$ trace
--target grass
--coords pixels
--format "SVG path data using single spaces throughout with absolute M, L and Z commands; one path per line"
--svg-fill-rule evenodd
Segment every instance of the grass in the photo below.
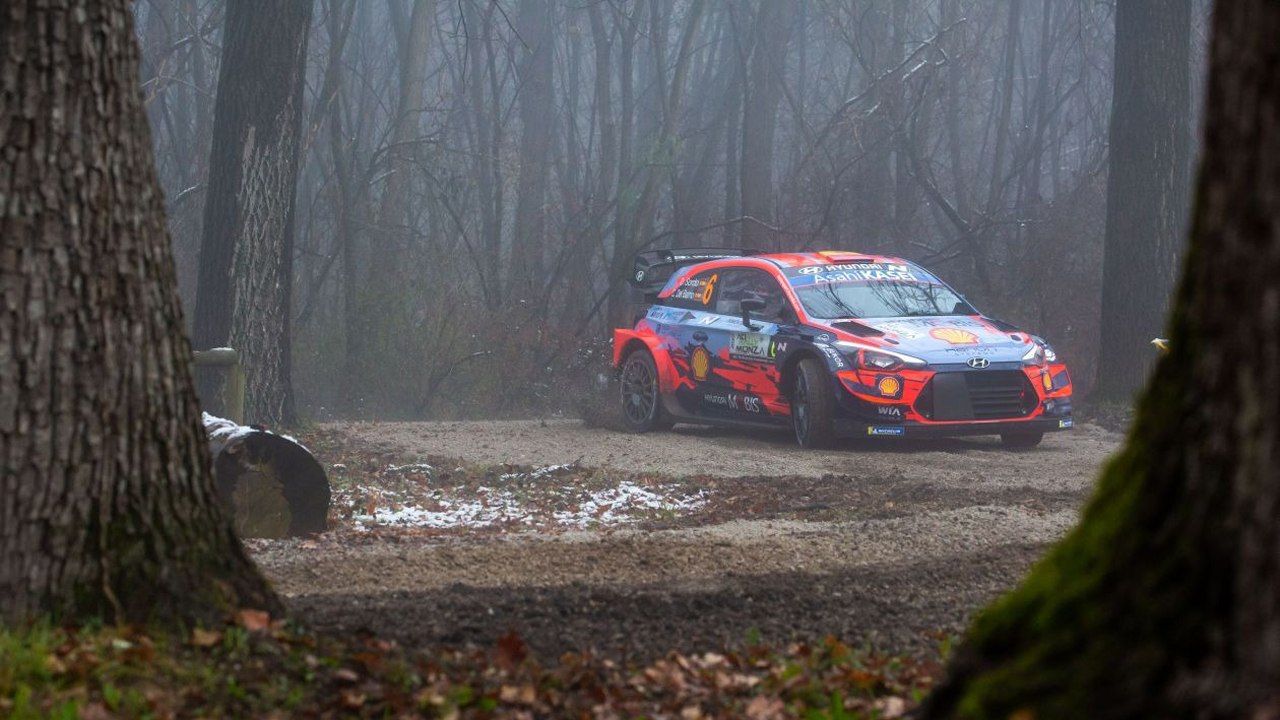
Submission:
M 588 655 L 566 655 L 547 667 L 533 659 L 518 636 L 506 636 L 493 648 L 481 651 L 410 652 L 376 638 L 341 640 L 316 636 L 290 624 L 248 610 L 224 627 L 172 633 L 111 626 L 64 628 L 39 623 L 23 629 L 0 629 L 0 717 L 19 719 L 56 718 L 287 717 L 308 716 L 476 718 L 605 716 L 616 717 L 893 718 L 917 705 L 939 674 L 938 659 L 886 655 L 829 640 L 774 649 L 749 641 L 735 650 L 694 656 L 672 654 L 646 666 L 626 666 Z

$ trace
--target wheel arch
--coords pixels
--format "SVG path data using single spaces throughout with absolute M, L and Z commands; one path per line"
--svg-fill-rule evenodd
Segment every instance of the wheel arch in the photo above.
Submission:
M 793 352 L 786 358 L 780 373 L 780 389 L 782 396 L 790 400 L 791 390 L 797 369 L 801 361 L 805 359 L 814 359 L 830 370 L 825 358 L 816 349 L 808 348 L 802 348 Z
M 627 358 L 639 349 L 647 350 L 653 358 L 658 371 L 659 386 L 664 395 L 674 387 L 675 372 L 670 359 L 663 348 L 661 339 L 655 335 L 628 329 L 616 329 L 614 333 L 614 359 L 613 363 L 615 372 L 620 372 Z

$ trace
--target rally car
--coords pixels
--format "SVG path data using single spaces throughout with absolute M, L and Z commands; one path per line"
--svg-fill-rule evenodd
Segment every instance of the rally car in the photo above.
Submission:
M 667 428 L 677 422 L 790 427 L 801 447 L 826 447 L 843 436 L 927 437 L 998 434 L 1008 447 L 1027 448 L 1039 444 L 1045 432 L 1072 428 L 1071 378 L 1048 343 L 1011 325 L 982 315 L 952 288 L 920 266 L 899 258 L 843 251 L 765 254 L 710 249 L 649 251 L 637 255 L 631 280 L 640 305 L 633 326 L 614 330 L 613 363 L 618 375 L 623 422 L 635 433 Z

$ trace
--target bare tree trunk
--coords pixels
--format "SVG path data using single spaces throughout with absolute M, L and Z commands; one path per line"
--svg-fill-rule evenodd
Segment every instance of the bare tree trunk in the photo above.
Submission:
M 1078 527 L 1036 567 L 1023 585 L 979 617 L 951 665 L 950 678 L 933 696 L 925 715 L 932 718 L 1085 717 L 1128 718 L 1273 718 L 1280 695 L 1280 475 L 1275 470 L 1280 451 L 1280 321 L 1280 145 L 1280 43 L 1280 5 L 1271 0 L 1238 0 L 1216 4 L 1204 150 L 1189 252 L 1171 322 L 1171 351 L 1158 365 L 1144 395 L 1127 446 L 1107 467 Z M 1156 15 L 1173 14 L 1171 3 L 1149 3 Z M 1163 22 L 1148 14 L 1143 22 Z
M 764 222 L 772 222 L 774 218 L 773 157 L 774 136 L 777 122 L 777 108 L 782 95 L 782 79 L 789 36 L 794 17 L 794 0 L 763 0 L 756 11 L 749 73 L 743 106 L 741 166 L 741 213 Z M 747 222 L 741 228 L 743 246 L 750 248 L 762 249 L 771 248 L 774 243 L 767 229 L 756 223 Z
M 466 91 L 472 118 L 475 125 L 475 174 L 480 217 L 482 257 L 480 265 L 486 274 L 479 279 L 487 308 L 494 310 L 502 304 L 503 298 L 500 267 L 502 222 L 499 195 L 502 180 L 497 155 L 496 128 L 500 120 L 499 102 L 497 98 L 486 99 L 486 78 L 489 73 L 485 50 L 491 43 L 493 16 L 497 6 L 494 2 L 487 5 L 482 16 L 477 13 L 473 3 L 465 3 L 462 10 L 468 29 Z
M 1188 193 L 1190 89 L 1190 0 L 1132 0 L 1117 5 L 1114 96 L 1111 118 L 1100 354 L 1095 396 L 1127 402 L 1143 383 L 1150 367 L 1149 339 L 1162 333 L 1164 316 L 1173 287 L 1183 238 L 1183 211 Z
M 0 621 L 18 623 L 47 612 L 58 619 L 105 618 L 132 622 L 217 619 L 228 609 L 243 605 L 278 610 L 278 602 L 243 551 L 217 501 L 193 386 L 161 193 L 153 166 L 151 140 L 138 86 L 138 52 L 128 3 L 123 0 L 24 0 L 0 6 L 0 137 L 6 171 L 0 174 L 0 364 Z
M 512 246 L 509 287 L 523 300 L 533 301 L 541 284 L 546 235 L 546 195 L 552 139 L 554 104 L 552 74 L 552 57 L 554 42 L 552 34 L 554 8 L 543 0 L 522 0 L 519 17 L 520 36 L 524 44 L 524 53 L 519 66 L 519 87 L 518 96 L 521 130 L 517 184 L 517 198 Z
M 211 152 L 209 185 L 204 214 L 194 336 L 196 346 L 202 350 L 229 344 L 240 352 L 246 373 L 246 414 L 252 422 L 290 424 L 295 421 L 290 374 L 292 263 L 294 209 L 297 180 L 307 43 L 312 0 L 229 0 Z M 220 384 L 213 378 L 201 381 L 205 403 L 214 404 Z
M 392 126 L 387 154 L 389 170 L 377 221 L 384 241 L 378 244 L 372 257 L 374 270 L 370 280 L 385 288 L 397 288 L 405 250 L 413 241 L 413 231 L 407 226 L 410 182 L 417 149 L 418 134 L 423 102 L 431 26 L 435 13 L 435 0 L 414 0 L 407 28 L 403 28 L 404 46 L 399 65 L 398 103 Z
M 632 263 L 630 242 L 634 209 L 638 199 L 632 185 L 635 173 L 632 148 L 635 119 L 634 74 L 634 53 L 638 30 L 637 16 L 644 10 L 644 0 L 639 0 L 628 15 L 622 8 L 615 11 L 621 37 L 619 69 L 620 107 L 618 130 L 618 173 L 615 202 L 614 242 L 610 259 L 610 265 L 606 321 L 610 325 L 623 319 L 628 301 L 621 279 Z

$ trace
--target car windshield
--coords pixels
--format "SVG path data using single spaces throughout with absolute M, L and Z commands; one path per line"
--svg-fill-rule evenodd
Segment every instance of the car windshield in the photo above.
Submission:
M 946 286 L 938 283 L 908 280 L 858 280 L 825 282 L 793 286 L 800 301 L 809 315 L 819 319 L 908 317 L 919 316 L 968 315 L 975 312 L 966 301 Z

